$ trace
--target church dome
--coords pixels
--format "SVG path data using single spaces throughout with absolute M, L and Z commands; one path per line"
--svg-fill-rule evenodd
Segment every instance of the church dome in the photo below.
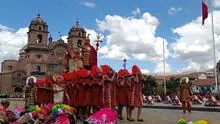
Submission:
M 85 31 L 85 29 L 79 25 L 79 24 L 78 20 L 75 25 L 70 29 L 70 33 L 72 31 Z
M 80 36 L 85 37 L 86 33 L 85 29 L 79 25 L 79 24 L 78 20 L 75 25 L 71 28 L 68 34 L 69 34 L 69 37 L 68 38 L 77 36 L 82 37 Z
M 41 24 L 42 25 L 47 25 L 45 21 L 44 23 L 44 21 L 40 16 L 40 14 L 38 14 L 36 18 L 31 21 L 31 25 Z

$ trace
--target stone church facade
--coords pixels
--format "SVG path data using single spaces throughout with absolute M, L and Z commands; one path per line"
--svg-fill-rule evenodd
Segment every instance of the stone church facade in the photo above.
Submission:
M 64 54 L 67 49 L 72 49 L 76 53 L 81 54 L 82 46 L 85 42 L 86 38 L 86 33 L 85 29 L 80 26 L 78 22 L 71 28 L 68 34 L 68 43 L 66 43 L 61 39 L 57 41 L 53 41 L 52 37 L 47 35 L 49 34 L 48 30 L 48 26 L 46 22 L 39 15 L 34 19 L 32 20 L 29 26 L 29 31 L 27 32 L 28 36 L 28 42 L 19 52 L 19 60 L 3 60 L 2 65 L 0 76 L 0 93 L 7 94 L 13 96 L 18 96 L 22 94 L 25 83 L 27 77 L 31 75 L 35 76 L 39 79 L 42 79 L 48 76 L 52 75 L 56 73 L 64 73 L 64 62 L 65 64 Z

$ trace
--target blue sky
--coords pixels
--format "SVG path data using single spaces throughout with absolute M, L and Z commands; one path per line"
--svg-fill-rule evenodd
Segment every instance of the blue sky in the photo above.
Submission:
M 49 31 L 54 40 L 59 40 L 59 31 L 64 36 L 68 34 L 69 30 L 75 23 L 78 20 L 83 27 L 96 33 L 102 33 L 104 36 L 104 41 L 101 45 L 99 59 L 99 64 L 111 63 L 113 68 L 116 70 L 122 68 L 123 60 L 126 56 L 128 59 L 127 66 L 129 70 L 133 64 L 138 64 L 145 73 L 160 73 L 163 71 L 162 66 L 162 38 L 164 38 L 166 43 L 166 67 L 167 73 L 174 73 L 188 71 L 199 71 L 212 68 L 212 63 L 210 50 L 212 50 L 210 42 L 210 35 L 207 35 L 207 40 L 199 36 L 209 33 L 210 23 L 210 15 L 206 24 L 202 28 L 200 19 L 201 13 L 201 0 L 126 0 L 58 0 L 39 0 L 35 1 L 25 0 L 6 0 L 1 2 L 0 7 L 0 54 L 2 54 L 0 61 L 4 59 L 10 59 L 14 58 L 23 44 L 24 46 L 26 35 L 22 35 L 27 29 L 32 19 L 39 13 L 49 26 Z M 220 0 L 214 0 L 215 13 L 214 14 L 217 21 L 220 17 L 218 9 L 220 5 Z M 220 24 L 216 24 L 216 44 L 220 42 L 218 38 L 219 36 Z M 199 33 L 192 35 L 198 38 L 192 38 L 191 34 L 196 28 Z M 10 50 L 18 50 L 11 54 L 5 51 Z M 195 42 L 197 41 L 201 41 L 200 47 Z M 11 46 L 16 42 L 20 45 L 14 45 L 15 49 Z M 133 40 L 132 38 L 140 39 L 140 41 Z M 184 50 L 179 46 L 183 45 Z M 132 45 L 136 48 L 131 49 Z M 7 42 L 7 45 L 1 45 Z M 121 56 L 116 55 L 121 53 Z M 199 58 L 205 58 L 200 60 Z

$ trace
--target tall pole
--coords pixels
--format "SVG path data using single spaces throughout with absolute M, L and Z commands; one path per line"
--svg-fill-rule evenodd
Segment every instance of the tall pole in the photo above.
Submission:
M 212 34 L 213 46 L 213 50 L 214 54 L 213 52 L 214 56 L 214 67 L 215 81 L 215 92 L 217 93 L 218 92 L 218 88 L 217 83 L 218 82 L 217 77 L 216 62 L 216 50 L 215 43 L 214 30 L 214 26 L 213 15 L 212 0 L 210 0 L 211 12 L 211 16 L 212 30 Z
M 166 96 L 166 84 L 165 71 L 165 63 L 166 65 L 165 60 L 165 54 L 164 41 L 164 37 L 163 40 L 163 63 L 164 71 L 163 75 L 164 87 L 164 93 Z

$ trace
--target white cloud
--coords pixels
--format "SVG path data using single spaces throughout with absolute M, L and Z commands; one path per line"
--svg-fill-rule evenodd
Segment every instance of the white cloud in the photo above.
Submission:
M 201 17 L 199 17 L 191 22 L 183 26 L 177 28 L 173 30 L 173 34 L 174 32 L 180 36 L 176 39 L 176 42 L 171 44 L 171 47 L 173 51 L 172 56 L 176 59 L 183 60 L 181 61 L 186 61 L 189 63 L 188 67 L 184 68 L 183 71 L 200 71 L 208 69 L 213 68 L 213 49 L 211 21 L 210 16 L 211 16 L 209 13 L 209 17 L 205 20 L 205 24 L 203 27 L 201 21 Z M 220 17 L 220 11 L 215 11 L 213 12 L 214 18 L 215 36 L 216 48 L 216 57 L 218 61 L 220 58 L 220 54 L 218 54 L 220 51 L 220 21 L 219 23 Z
M 220 7 L 220 0 L 213 0 L 213 6 L 216 8 Z
M 183 10 L 182 9 L 181 7 L 177 8 L 176 9 L 173 5 L 168 11 L 168 13 L 169 15 L 173 15 Z
M 17 60 L 18 59 L 19 51 L 26 43 L 27 45 L 27 35 L 28 29 L 27 27 L 18 29 L 19 30 L 13 31 L 15 29 L 12 29 L 6 26 L 2 25 L 0 25 L 0 62 L 1 62 L 6 59 L 13 59 Z
M 60 39 L 64 40 L 65 43 L 68 43 L 68 39 L 67 41 L 68 36 L 65 35 L 60 37 L 62 38 Z
M 81 4 L 88 7 L 93 8 L 97 5 L 96 4 L 92 2 L 87 1 L 79 3 Z
M 156 64 L 156 65 L 154 69 L 154 72 L 157 73 L 164 73 L 164 66 L 163 62 L 159 62 L 157 63 Z M 165 73 L 171 73 L 172 71 L 170 66 L 167 62 L 165 65 Z
M 149 74 L 151 72 L 147 69 L 141 69 L 141 73 L 145 74 Z
M 141 12 L 140 8 L 137 8 L 130 13 L 134 16 L 136 16 L 141 14 Z
M 107 15 L 104 20 L 98 20 L 97 18 L 97 23 L 99 30 L 104 32 L 105 31 L 107 32 L 106 39 L 106 45 L 102 48 L 101 48 L 103 56 L 103 57 L 113 59 L 121 60 L 121 58 L 126 58 L 130 59 L 143 60 L 157 62 L 162 60 L 163 46 L 162 47 L 163 41 L 164 40 L 160 37 L 156 37 L 155 34 L 157 28 L 159 24 L 159 22 L 157 18 L 148 13 L 144 13 L 140 18 L 127 17 L 123 17 L 118 15 Z M 167 42 L 165 39 L 165 46 L 166 56 L 168 56 L 169 52 L 167 48 Z

